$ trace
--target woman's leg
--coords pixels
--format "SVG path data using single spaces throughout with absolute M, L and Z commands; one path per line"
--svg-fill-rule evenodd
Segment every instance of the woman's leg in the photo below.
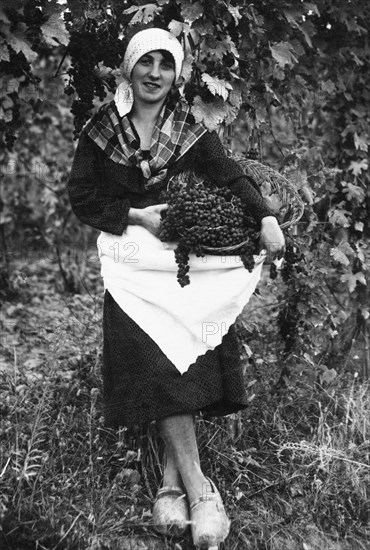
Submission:
M 183 534 L 188 527 L 189 521 L 189 512 L 184 490 L 182 478 L 177 466 L 176 457 L 171 446 L 166 446 L 165 455 L 165 463 L 163 477 L 163 486 L 158 490 L 155 502 L 153 508 L 153 515 L 152 517 L 154 528 L 158 533 L 166 535 L 174 536 Z
M 190 517 L 193 542 L 196 547 L 217 550 L 221 542 L 225 540 L 229 532 L 230 523 L 223 506 L 220 495 L 215 487 L 211 485 L 201 470 L 193 416 L 189 415 L 178 415 L 162 419 L 159 423 L 160 432 L 165 444 L 170 458 L 167 479 L 174 475 L 173 468 L 176 466 L 185 487 L 190 505 Z
M 164 463 L 163 482 L 163 486 L 170 486 L 183 487 L 182 478 L 178 469 L 177 466 L 175 457 L 171 449 L 168 449 L 166 446 L 165 453 Z
M 164 484 L 170 485 L 179 480 L 177 479 L 176 469 L 180 474 L 190 502 L 212 490 L 211 486 L 201 470 L 193 416 L 189 414 L 166 417 L 158 422 L 160 433 L 166 445 L 167 459 L 164 475 Z

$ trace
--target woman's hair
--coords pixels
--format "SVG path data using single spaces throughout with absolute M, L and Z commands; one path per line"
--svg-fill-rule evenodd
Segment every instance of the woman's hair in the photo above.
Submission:
M 169 62 L 173 64 L 173 65 L 174 71 L 176 66 L 174 57 L 173 56 L 169 51 L 165 50 L 158 50 L 162 55 L 165 61 L 169 63 Z

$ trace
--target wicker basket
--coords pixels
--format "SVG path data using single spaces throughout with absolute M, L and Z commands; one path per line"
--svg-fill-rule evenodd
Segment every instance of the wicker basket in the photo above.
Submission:
M 264 198 L 267 204 L 277 217 L 281 229 L 286 229 L 296 224 L 302 216 L 304 211 L 304 204 L 295 188 L 284 176 L 274 169 L 259 162 L 242 156 L 230 155 L 242 168 L 245 174 L 251 177 L 257 183 Z M 236 251 L 244 245 L 247 241 L 235 245 L 224 247 L 204 247 L 204 250 L 214 253 L 223 253 Z
M 230 155 L 242 168 L 245 174 L 253 179 L 257 183 L 266 202 L 269 207 L 277 217 L 281 229 L 286 229 L 296 224 L 302 216 L 304 211 L 304 204 L 295 188 L 290 181 L 276 170 L 255 160 L 249 159 L 243 156 Z M 249 241 L 245 241 L 234 245 L 219 247 L 213 247 L 203 246 L 203 249 L 211 253 L 221 254 L 236 251 Z
M 304 204 L 297 191 L 290 181 L 276 170 L 255 160 L 248 159 L 242 156 L 231 155 L 230 157 L 237 162 L 242 168 L 245 174 L 249 176 L 257 183 L 264 198 L 267 204 L 277 217 L 281 229 L 286 229 L 296 224 L 302 216 L 304 211 Z

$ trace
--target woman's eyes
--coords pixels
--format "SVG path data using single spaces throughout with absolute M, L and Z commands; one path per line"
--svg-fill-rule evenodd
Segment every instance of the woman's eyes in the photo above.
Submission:
M 160 64 L 160 68 L 164 70 L 174 70 L 174 68 L 173 63 L 165 61 L 162 61 Z M 142 57 L 139 62 L 140 62 L 141 65 L 146 66 L 150 66 L 153 62 L 153 60 L 151 58 L 147 57 Z
M 163 62 L 162 64 L 161 62 L 161 67 L 166 70 L 174 70 L 174 67 L 172 63 L 170 62 Z
M 151 63 L 151 59 L 146 57 L 142 57 L 140 60 L 140 63 L 143 65 L 150 65 Z

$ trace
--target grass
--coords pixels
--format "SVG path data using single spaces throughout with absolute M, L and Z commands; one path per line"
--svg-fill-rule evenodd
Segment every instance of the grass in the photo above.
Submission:
M 156 549 L 189 550 L 193 548 L 189 537 L 173 541 L 157 537 L 150 528 L 152 498 L 160 480 L 160 449 L 153 426 L 144 433 L 106 430 L 101 413 L 101 299 L 90 289 L 101 288 L 98 276 L 93 270 L 81 295 L 67 295 L 55 285 L 56 270 L 54 265 L 40 263 L 26 269 L 18 297 L 4 304 L 2 321 L 3 359 L 0 370 L 0 438 L 0 547 L 5 550 L 131 550 Z M 302 378 L 293 379 L 280 389 L 275 384 L 279 374 L 272 341 L 253 345 L 253 363 L 246 373 L 250 406 L 243 414 L 215 420 L 199 419 L 198 436 L 203 467 L 218 485 L 232 520 L 231 533 L 224 545 L 224 550 L 361 550 L 370 547 L 370 397 L 368 384 L 354 377 L 341 375 L 325 389 Z

